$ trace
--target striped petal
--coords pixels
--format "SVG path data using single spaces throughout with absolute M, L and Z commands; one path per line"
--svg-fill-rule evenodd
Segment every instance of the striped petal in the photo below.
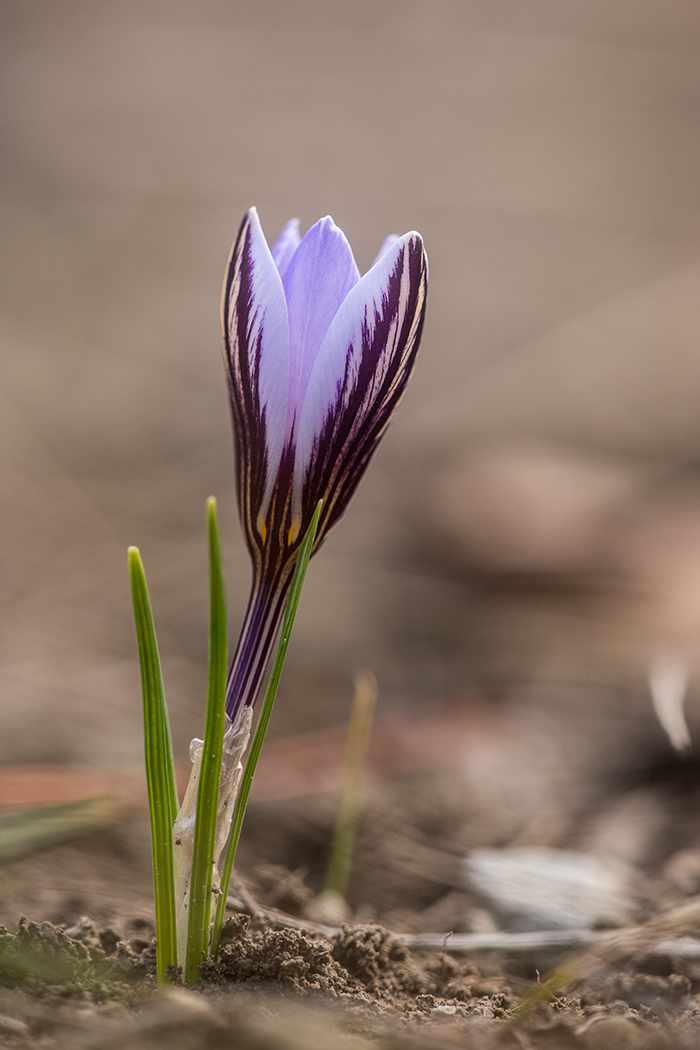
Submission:
M 419 233 L 409 233 L 397 241 L 347 295 L 328 329 L 313 366 L 301 410 L 296 451 L 292 511 L 293 531 L 302 530 L 319 497 L 325 500 L 320 532 L 321 536 L 339 519 L 403 394 L 415 360 L 423 324 L 427 286 L 427 260 Z
M 245 216 L 231 254 L 223 291 L 223 325 L 229 384 L 237 448 L 238 495 L 240 511 L 249 545 L 258 546 L 265 537 L 262 523 L 282 455 L 289 394 L 290 343 L 287 307 L 281 278 L 262 231 L 256 210 L 252 208 Z
M 299 220 L 295 218 L 287 223 L 271 249 L 271 254 L 281 278 L 286 271 L 300 243 L 299 226 Z
M 347 239 L 330 217 L 324 217 L 308 230 L 295 253 L 283 279 L 289 315 L 291 368 L 288 411 L 286 415 L 286 439 L 291 440 L 298 421 L 298 409 L 303 402 L 310 375 L 320 348 L 332 321 L 349 292 L 359 281 L 360 275 Z

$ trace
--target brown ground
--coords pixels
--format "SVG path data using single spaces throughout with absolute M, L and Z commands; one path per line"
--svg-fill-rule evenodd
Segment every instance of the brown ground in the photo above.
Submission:
M 244 913 L 231 915 L 219 961 L 207 965 L 200 990 L 154 994 L 150 871 L 143 861 L 147 827 L 143 815 L 82 840 L 8 863 L 0 870 L 1 914 L 12 931 L 18 912 L 59 925 L 22 923 L 19 934 L 0 937 L 0 1045 L 31 1050 L 76 1047 L 268 1048 L 273 1049 L 350 1047 L 550 1047 L 554 1050 L 696 1047 L 700 1041 L 700 959 L 676 954 L 668 939 L 700 934 L 698 854 L 686 849 L 699 809 L 697 794 L 662 770 L 655 771 L 656 785 L 635 817 L 636 785 L 608 786 L 570 819 L 533 824 L 528 837 L 511 838 L 508 815 L 467 800 L 463 781 L 443 773 L 375 782 L 368 787 L 348 898 L 357 918 L 337 933 L 314 932 L 336 800 L 332 793 L 262 800 L 252 805 L 244 835 L 240 871 L 231 889 Z M 470 845 L 536 843 L 579 848 L 620 836 L 619 811 L 624 811 L 627 839 L 640 838 L 627 922 L 614 946 L 574 951 L 551 948 L 469 952 L 453 950 L 449 931 L 469 931 L 483 921 L 485 902 L 464 880 L 462 859 Z M 443 948 L 410 951 L 388 928 L 415 933 L 443 931 Z M 656 805 L 664 811 L 653 835 L 647 818 Z M 659 932 L 660 915 L 677 915 Z
M 202 981 L 194 992 L 178 987 L 156 994 L 154 982 L 153 924 L 146 919 L 120 917 L 110 926 L 95 925 L 85 918 L 65 927 L 22 921 L 16 934 L 0 932 L 0 1045 L 26 1050 L 124 1046 L 178 1050 L 219 1047 L 225 1050 L 367 1048 L 550 1047 L 554 1050 L 614 1050 L 631 1047 L 665 1050 L 697 1047 L 700 1036 L 700 959 L 689 960 L 649 943 L 559 957 L 552 951 L 463 953 L 444 950 L 410 952 L 397 936 L 376 924 L 345 925 L 336 933 L 318 934 L 313 923 L 291 920 L 255 901 L 252 914 L 234 914 L 225 927 L 219 961 L 206 963 Z M 262 867 L 252 878 L 275 901 L 302 910 L 314 897 L 296 874 Z M 554 966 L 551 978 L 541 980 L 539 966 Z M 692 931 L 700 927 L 697 913 Z

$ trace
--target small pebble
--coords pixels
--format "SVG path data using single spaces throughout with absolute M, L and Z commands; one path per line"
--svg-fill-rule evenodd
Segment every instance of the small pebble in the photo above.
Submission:
M 184 1019 L 197 1018 L 205 1018 L 211 1016 L 215 1013 L 209 1001 L 200 995 L 179 986 L 167 989 L 160 993 L 160 1002 L 156 1001 L 152 1008 L 152 1012 L 163 1011 L 170 1017 L 180 1016 Z
M 0 1033 L 8 1035 L 23 1035 L 28 1033 L 29 1027 L 26 1022 L 20 1019 L 4 1015 L 0 1015 Z
M 334 926 L 338 926 L 345 922 L 350 922 L 352 918 L 352 911 L 343 897 L 334 890 L 324 890 L 307 907 L 308 916 L 316 921 Z
M 600 1015 L 593 1018 L 575 1033 L 580 1037 L 581 1045 L 588 1050 L 635 1050 L 646 1042 L 646 1036 L 642 1027 L 629 1018 L 621 1016 Z
M 444 1004 L 436 1007 L 431 1010 L 429 1016 L 436 1018 L 447 1016 L 451 1017 L 455 1015 L 457 1011 L 457 1006 Z

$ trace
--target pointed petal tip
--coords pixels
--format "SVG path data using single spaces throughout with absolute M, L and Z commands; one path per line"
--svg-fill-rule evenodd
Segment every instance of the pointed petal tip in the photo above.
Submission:
M 308 249 L 310 245 L 315 244 L 324 252 L 330 252 L 327 265 L 334 266 L 333 255 L 339 254 L 353 259 L 353 265 L 356 269 L 352 248 L 344 231 L 338 226 L 330 215 L 326 215 L 315 222 L 306 232 L 300 242 Z M 359 279 L 359 270 L 356 277 Z
M 428 271 L 429 269 L 428 258 L 423 239 L 420 233 L 416 231 L 410 231 L 400 239 L 406 246 L 420 252 L 421 256 L 421 264 L 425 271 L 427 280 Z
M 254 228 L 261 229 L 260 221 L 257 209 L 254 205 L 247 209 L 241 221 L 238 233 L 238 240 L 244 232 L 244 231 L 252 227 Z
M 298 234 L 300 224 L 300 220 L 298 217 L 294 217 L 286 222 L 279 236 L 280 237 L 296 233 Z
M 317 220 L 306 232 L 305 237 L 309 235 L 312 231 L 316 233 L 321 233 L 329 230 L 340 234 L 345 238 L 344 232 L 335 222 L 331 215 L 325 215 Z
M 424 242 L 422 236 L 418 231 L 412 230 L 403 235 L 400 240 L 405 243 L 414 243 L 424 248 Z
M 282 278 L 284 276 L 301 241 L 299 233 L 299 219 L 293 218 L 287 222 L 271 248 L 272 257 Z
M 290 398 L 287 425 L 289 434 L 293 432 L 303 404 L 308 380 L 322 342 L 334 318 L 347 295 L 361 278 L 349 243 L 343 231 L 335 224 L 329 215 L 315 223 L 306 233 L 284 273 L 283 284 L 288 307 L 290 330 L 291 366 Z
M 391 234 L 386 237 L 382 243 L 380 248 L 372 263 L 370 269 L 373 269 L 393 248 L 397 253 L 405 247 L 413 245 L 418 248 L 423 250 L 424 255 L 424 246 L 422 237 L 417 231 L 413 230 L 401 236 L 395 234 Z
M 424 270 L 427 276 L 428 266 L 428 260 L 422 236 L 415 230 L 398 237 L 386 238 L 367 275 L 375 270 L 382 263 L 386 265 L 390 256 L 395 262 L 406 249 L 414 258 L 418 265 L 419 271 Z

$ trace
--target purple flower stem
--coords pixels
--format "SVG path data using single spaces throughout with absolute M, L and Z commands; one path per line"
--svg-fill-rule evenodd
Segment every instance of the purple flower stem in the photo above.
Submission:
M 274 646 L 283 614 L 292 577 L 293 563 L 273 585 L 263 582 L 259 578 L 254 580 L 243 624 L 229 674 L 226 695 L 226 712 L 233 722 L 242 710 L 255 704 Z

